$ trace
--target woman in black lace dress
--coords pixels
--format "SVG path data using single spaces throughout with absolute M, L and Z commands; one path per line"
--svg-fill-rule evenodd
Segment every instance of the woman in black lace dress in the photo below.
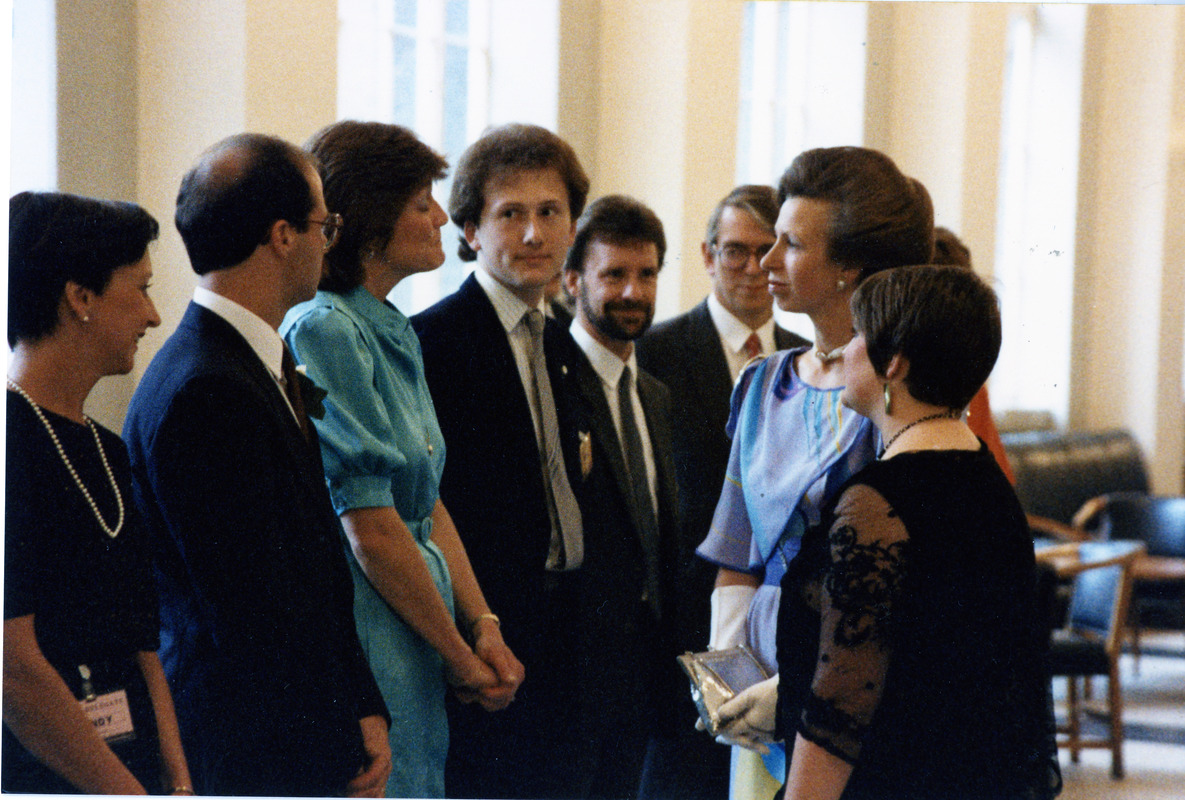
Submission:
M 991 372 L 1000 346 L 1000 320 L 995 294 L 971 272 L 951 267 L 913 267 L 882 272 L 862 283 L 852 300 L 855 335 L 845 350 L 843 403 L 875 422 L 886 444 L 882 456 L 849 480 L 819 525 L 805 536 L 801 554 L 784 578 L 778 634 L 780 729 L 792 749 L 785 798 L 1049 798 L 1061 790 L 1044 658 L 1048 634 L 1035 612 L 1033 548 L 1023 512 L 993 457 L 963 422 L 963 409 Z

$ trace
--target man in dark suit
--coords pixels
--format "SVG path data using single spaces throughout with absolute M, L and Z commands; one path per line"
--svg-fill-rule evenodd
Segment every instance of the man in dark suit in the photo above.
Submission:
M 599 198 L 580 217 L 564 271 L 565 287 L 578 303 L 570 333 L 581 351 L 568 377 L 590 431 L 581 476 L 590 500 L 584 527 L 601 547 L 590 547 L 586 565 L 594 605 L 585 613 L 596 640 L 611 646 L 619 655 L 606 666 L 603 682 L 589 688 L 601 691 L 601 773 L 608 779 L 597 788 L 599 797 L 633 797 L 639 795 L 645 753 L 651 740 L 673 733 L 675 707 L 692 707 L 675 660 L 674 638 L 666 626 L 674 616 L 674 552 L 678 531 L 678 499 L 671 451 L 670 398 L 666 387 L 638 367 L 633 342 L 647 330 L 653 317 L 657 282 L 666 246 L 662 224 L 652 210 L 632 198 L 616 195 Z
M 386 710 L 354 629 L 352 588 L 338 522 L 326 490 L 315 430 L 308 422 L 300 380 L 276 330 L 289 307 L 313 296 L 321 271 L 321 259 L 342 220 L 327 213 L 316 168 L 300 149 L 272 137 L 245 133 L 215 144 L 182 180 L 175 219 L 200 282 L 180 325 L 152 361 L 131 402 L 123 434 L 131 453 L 136 495 L 156 541 L 162 608 L 161 655 L 175 698 L 183 742 L 198 793 L 228 795 L 322 795 L 381 796 L 390 767 Z
M 492 611 L 500 616 L 503 637 L 525 666 L 525 678 L 513 704 L 497 714 L 484 714 L 458 702 L 450 702 L 450 751 L 446 769 L 446 792 L 452 797 L 587 797 L 592 773 L 585 738 L 591 660 L 585 655 L 592 644 L 583 619 L 586 546 L 580 502 L 580 430 L 563 390 L 565 372 L 572 368 L 573 345 L 561 326 L 541 313 L 545 287 L 559 272 L 573 236 L 573 219 L 583 208 L 590 184 L 571 147 L 556 135 L 537 126 L 507 125 L 488 132 L 461 155 L 448 204 L 451 218 L 461 230 L 460 255 L 479 267 L 456 292 L 411 320 L 421 342 L 426 377 L 448 451 L 440 489 Z
M 679 648 L 696 651 L 705 649 L 709 641 L 710 602 L 717 569 L 696 557 L 694 551 L 708 533 L 724 478 L 731 442 L 725 432 L 732 386 L 747 360 L 761 354 L 806 344 L 806 340 L 775 325 L 766 275 L 759 263 L 775 242 L 774 225 L 778 212 L 775 191 L 769 186 L 745 185 L 732 190 L 713 210 L 701 248 L 704 265 L 712 280 L 712 293 L 690 311 L 654 326 L 637 344 L 637 358 L 642 368 L 664 382 L 671 391 L 674 458 L 680 496 L 682 525 L 678 549 L 679 588 Z M 728 795 L 729 749 L 715 744 L 704 735 L 690 732 L 694 714 L 690 714 L 678 750 L 687 768 L 669 771 L 680 779 L 671 790 L 675 796 L 720 800 Z

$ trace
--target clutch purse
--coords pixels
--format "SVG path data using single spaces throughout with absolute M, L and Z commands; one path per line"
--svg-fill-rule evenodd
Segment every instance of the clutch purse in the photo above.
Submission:
M 742 645 L 724 649 L 693 653 L 689 652 L 677 657 L 677 661 L 690 680 L 691 696 L 708 733 L 713 736 L 717 735 L 720 722 L 719 707 L 744 689 L 771 677 L 748 648 Z

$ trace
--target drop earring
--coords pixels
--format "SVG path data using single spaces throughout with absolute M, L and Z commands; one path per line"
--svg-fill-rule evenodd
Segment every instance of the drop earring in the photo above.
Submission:
M 891 415 L 891 394 L 889 384 L 885 383 L 883 386 L 884 404 L 884 408 L 886 416 Z

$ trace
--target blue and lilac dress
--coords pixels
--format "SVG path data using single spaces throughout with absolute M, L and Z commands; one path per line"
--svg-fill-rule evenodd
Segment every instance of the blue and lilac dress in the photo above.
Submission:
M 444 555 L 429 537 L 446 450 L 425 379 L 420 346 L 407 318 L 391 304 L 379 300 L 362 286 L 347 293 L 322 292 L 290 310 L 280 329 L 297 363 L 305 365 L 309 377 L 327 392 L 324 417 L 316 421 L 329 491 L 337 514 L 356 508 L 394 507 L 412 534 L 446 606 L 453 612 L 452 586 Z M 355 589 L 354 611 L 358 634 L 391 716 L 392 772 L 386 788 L 388 797 L 443 797 L 444 768 L 448 747 L 448 729 L 445 708 L 446 680 L 442 657 L 389 606 L 365 576 L 350 548 L 346 547 Z
M 870 421 L 839 403 L 841 389 L 818 389 L 803 382 L 794 369 L 794 360 L 805 348 L 778 352 L 744 369 L 733 392 L 727 431 L 733 442 L 722 491 L 708 535 L 696 554 L 720 567 L 761 577 L 762 581 L 750 604 L 746 625 L 747 644 L 770 674 L 777 673 L 776 631 L 782 578 L 800 548 L 802 535 L 808 527 L 818 523 L 823 505 L 849 477 L 875 458 L 879 435 Z

